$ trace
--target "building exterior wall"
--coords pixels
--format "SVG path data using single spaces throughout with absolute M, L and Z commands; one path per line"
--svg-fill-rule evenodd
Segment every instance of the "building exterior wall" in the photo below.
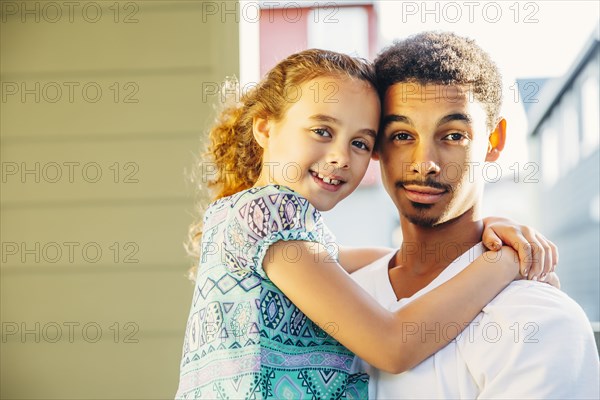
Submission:
M 537 126 L 533 130 L 530 140 L 532 155 L 541 168 L 541 184 L 536 185 L 539 206 L 536 210 L 540 230 L 556 243 L 560 250 L 559 276 L 561 277 L 562 289 L 572 297 L 583 307 L 591 321 L 597 324 L 600 319 L 600 180 L 600 159 L 598 121 L 600 117 L 598 109 L 600 89 L 598 83 L 598 72 L 600 68 L 600 47 L 595 39 L 589 48 L 591 52 L 573 72 L 565 87 L 555 99 L 546 99 L 551 105 Z
M 200 146 L 201 136 L 214 114 L 215 88 L 225 75 L 239 74 L 238 39 L 235 15 L 222 14 L 217 2 L 73 2 L 72 20 L 65 2 L 3 2 L 0 30 L 2 101 L 0 105 L 1 157 L 2 161 L 0 303 L 2 329 L 0 377 L 0 397 L 15 399 L 85 399 L 157 399 L 172 398 L 177 388 L 180 356 L 193 287 L 185 276 L 190 264 L 182 245 L 194 212 L 193 191 L 186 179 Z
M 377 34 L 377 14 L 373 2 L 323 2 L 320 8 L 314 6 L 319 3 L 283 2 L 267 3 L 260 11 L 259 25 L 260 55 L 260 73 L 261 77 L 278 62 L 293 53 L 312 47 L 325 47 L 336 51 L 336 46 L 347 46 L 348 36 L 343 42 L 337 43 L 335 38 L 328 35 L 327 31 L 341 28 L 349 33 L 356 32 L 360 37 L 365 36 L 367 48 L 365 54 L 357 54 L 363 57 L 373 59 L 378 49 Z M 366 13 L 366 26 L 351 25 L 343 16 L 343 11 L 350 9 L 360 9 Z M 309 40 L 316 26 L 322 27 L 322 42 L 324 46 L 316 46 Z M 305 3 L 310 7 L 304 7 Z

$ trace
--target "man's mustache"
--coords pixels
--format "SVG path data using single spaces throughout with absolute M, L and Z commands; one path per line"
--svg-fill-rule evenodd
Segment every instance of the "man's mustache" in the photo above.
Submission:
M 453 192 L 453 187 L 450 185 L 435 181 L 435 180 L 429 178 L 424 180 L 402 180 L 395 183 L 396 188 L 402 188 L 407 185 L 416 185 L 425 187 L 429 187 L 450 192 Z

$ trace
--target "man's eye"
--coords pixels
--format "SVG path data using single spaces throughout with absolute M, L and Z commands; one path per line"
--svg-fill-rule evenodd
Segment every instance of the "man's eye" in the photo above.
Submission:
M 466 138 L 464 134 L 460 133 L 452 133 L 446 136 L 445 135 L 445 139 L 452 141 L 459 141 Z
M 406 133 L 396 133 L 391 136 L 391 139 L 394 140 L 402 141 L 409 140 L 412 138 L 410 134 Z
M 311 131 L 320 136 L 326 137 L 330 137 L 332 136 L 330 132 L 327 129 L 323 128 L 315 128 L 311 129 Z

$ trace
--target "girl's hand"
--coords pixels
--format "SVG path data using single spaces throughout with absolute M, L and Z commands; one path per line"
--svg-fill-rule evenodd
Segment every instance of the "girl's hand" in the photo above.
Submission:
M 483 258 L 489 262 L 494 263 L 499 262 L 500 266 L 507 269 L 513 277 L 513 280 L 521 280 L 528 279 L 521 274 L 517 260 L 517 254 L 513 248 L 509 246 L 502 246 L 498 252 L 491 251 L 485 252 Z M 549 284 L 555 288 L 560 289 L 560 282 L 557 274 L 553 272 L 549 272 L 544 279 L 539 279 L 540 282 Z
M 555 244 L 547 239 L 541 234 L 533 229 L 527 226 L 517 224 L 509 219 L 496 217 L 488 217 L 483 220 L 484 224 L 484 231 L 482 236 L 482 240 L 485 246 L 491 250 L 499 250 L 503 243 L 511 247 L 518 253 L 521 275 L 527 279 L 547 281 L 548 274 L 554 272 L 558 261 L 558 250 Z M 556 276 L 549 283 L 556 287 L 560 285 Z

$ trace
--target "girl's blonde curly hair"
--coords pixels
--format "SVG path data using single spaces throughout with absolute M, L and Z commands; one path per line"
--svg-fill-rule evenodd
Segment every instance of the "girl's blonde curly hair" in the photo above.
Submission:
M 253 118 L 266 118 L 276 121 L 281 120 L 297 96 L 291 94 L 302 84 L 313 79 L 325 76 L 354 78 L 367 82 L 376 90 L 375 75 L 372 65 L 363 59 L 332 51 L 317 49 L 309 49 L 292 55 L 280 62 L 255 86 L 242 95 L 238 102 L 225 104 L 209 132 L 208 146 L 196 168 L 195 174 L 205 185 L 209 192 L 208 199 L 201 200 L 198 208 L 201 215 L 190 225 L 186 249 L 194 259 L 194 265 L 189 272 L 189 278 L 194 281 L 200 257 L 200 246 L 202 234 L 202 217 L 208 203 L 250 188 L 256 183 L 261 171 L 263 150 L 253 138 Z M 225 86 L 229 93 L 237 88 L 237 80 L 228 80 Z

